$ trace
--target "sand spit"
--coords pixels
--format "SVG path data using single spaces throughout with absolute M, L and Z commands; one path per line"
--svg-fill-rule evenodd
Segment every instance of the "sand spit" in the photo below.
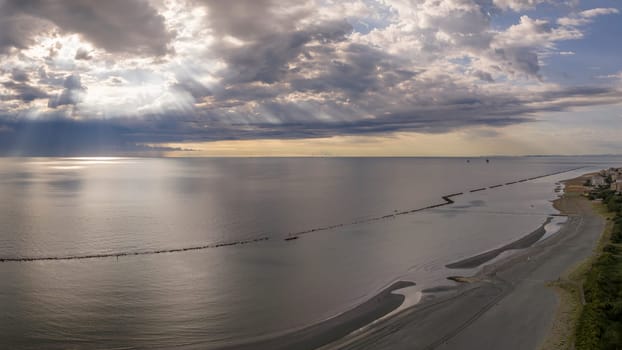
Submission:
M 517 240 L 498 248 L 449 264 L 445 267 L 452 269 L 469 269 L 477 267 L 495 258 L 502 253 L 509 250 L 522 249 L 530 247 L 542 238 L 546 233 L 545 226 L 551 222 L 552 217 L 548 217 L 545 221 L 539 228 Z
M 314 349 L 337 340 L 362 328 L 398 309 L 406 299 L 405 295 L 393 292 L 414 286 L 415 282 L 399 281 L 394 283 L 372 298 L 352 309 L 320 323 L 282 335 L 228 346 L 221 349 L 234 350 L 300 350 Z

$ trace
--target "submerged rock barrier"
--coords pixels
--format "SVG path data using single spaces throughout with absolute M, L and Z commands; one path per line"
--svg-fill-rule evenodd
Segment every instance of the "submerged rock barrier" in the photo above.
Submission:
M 22 257 L 0 257 L 0 263 L 9 262 L 57 261 L 60 260 L 80 260 L 106 258 L 116 258 L 128 256 L 151 255 L 169 253 L 175 253 L 224 247 L 228 247 L 260 242 L 270 240 L 270 236 L 263 236 L 253 239 L 239 240 L 224 242 L 210 243 L 198 246 L 194 246 L 178 248 L 150 250 L 103 253 L 99 254 L 70 255 Z M 381 220 L 392 219 L 398 216 L 410 214 L 453 204 L 452 198 L 465 194 L 462 192 L 441 196 L 443 202 L 419 208 L 400 211 L 395 210 L 393 213 L 384 215 L 360 219 L 349 222 L 330 225 L 313 228 L 297 232 L 291 232 L 281 237 L 286 241 L 293 241 L 304 235 L 316 232 L 330 230 L 342 227 L 367 223 Z M 579 167 L 571 169 L 555 172 L 538 176 L 506 183 L 505 185 L 510 185 L 556 175 L 577 170 L 585 167 Z M 484 187 L 469 191 L 471 192 L 478 192 L 505 186 L 503 185 L 494 185 L 496 186 Z
M 65 260 L 84 260 L 89 259 L 123 257 L 128 256 L 151 255 L 169 253 L 185 252 L 189 251 L 231 246 L 242 245 L 270 240 L 265 236 L 252 239 L 208 244 L 197 246 L 177 248 L 152 250 L 137 251 L 94 254 L 79 255 L 59 256 L 20 257 L 0 257 L 0 262 L 23 262 L 42 261 Z

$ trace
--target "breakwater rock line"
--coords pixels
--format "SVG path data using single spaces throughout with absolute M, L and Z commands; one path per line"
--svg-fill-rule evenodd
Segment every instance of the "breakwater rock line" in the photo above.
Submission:
M 251 239 L 209 244 L 199 246 L 165 249 L 138 251 L 133 251 L 93 254 L 80 255 L 58 256 L 21 257 L 9 258 L 0 257 L 0 262 L 22 262 L 43 261 L 66 260 L 79 260 L 122 257 L 128 256 L 151 255 L 169 253 L 174 253 L 213 248 L 242 245 L 270 240 L 270 237 L 262 237 Z
M 203 245 L 177 248 L 133 251 L 126 251 L 94 254 L 72 255 L 30 256 L 32 257 L 0 257 L 0 263 L 11 262 L 59 261 L 70 260 L 82 260 L 112 258 L 146 255 L 152 255 L 170 253 L 177 253 L 225 247 L 230 247 L 271 240 L 272 236 L 262 236 L 257 238 L 204 244 Z M 464 194 L 464 192 L 459 192 L 441 196 L 443 202 L 419 208 L 401 211 L 396 211 L 390 214 L 361 219 L 347 223 L 343 223 L 313 228 L 302 231 L 289 233 L 280 237 L 284 240 L 290 242 L 297 241 L 299 237 L 308 234 L 317 232 L 330 230 L 342 227 L 368 223 L 376 221 L 394 218 L 398 216 L 405 215 L 442 207 L 455 203 L 452 198 Z M 478 188 L 469 192 L 477 192 L 523 182 L 529 181 L 573 171 L 586 167 L 575 168 L 556 172 L 488 187 Z
M 462 192 L 446 195 L 441 197 L 444 202 L 420 208 L 402 211 L 397 211 L 390 214 L 358 220 L 348 223 L 344 223 L 315 228 L 303 231 L 290 233 L 286 236 L 285 240 L 290 241 L 300 236 L 315 232 L 329 230 L 346 226 L 367 223 L 380 220 L 393 218 L 397 216 L 404 215 L 441 207 L 455 203 L 451 198 L 465 194 Z M 505 186 L 538 179 L 556 175 L 581 169 L 586 167 L 578 167 L 570 169 L 518 180 L 503 184 L 499 184 L 487 187 L 482 187 L 471 190 L 468 192 L 471 193 L 485 191 L 489 189 L 494 189 Z
M 347 223 L 342 223 L 320 227 L 288 234 L 285 240 L 292 240 L 296 237 L 320 231 L 324 231 L 338 228 L 348 226 L 362 224 L 396 217 L 398 216 L 410 214 L 426 210 L 453 204 L 455 202 L 450 198 L 464 194 L 462 192 L 447 195 L 440 197 L 445 201 L 442 203 L 436 204 L 414 209 L 402 211 L 396 211 L 390 214 L 357 220 Z

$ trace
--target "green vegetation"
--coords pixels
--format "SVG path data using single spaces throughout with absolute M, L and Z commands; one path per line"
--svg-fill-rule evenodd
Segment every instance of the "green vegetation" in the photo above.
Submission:
M 596 199 L 602 199 L 603 204 L 609 212 L 613 214 L 610 233 L 607 238 L 607 242 L 602 248 L 592 265 L 586 273 L 583 287 L 586 303 L 579 318 L 576 331 L 576 346 L 577 350 L 622 349 L 622 197 L 609 190 L 602 189 L 592 192 L 589 197 Z

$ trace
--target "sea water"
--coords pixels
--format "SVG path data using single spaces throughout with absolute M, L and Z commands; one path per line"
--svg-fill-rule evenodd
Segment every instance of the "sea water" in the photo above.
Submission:
M 0 344 L 11 348 L 122 347 L 162 347 L 181 346 L 211 348 L 299 328 L 334 316 L 362 302 L 396 280 L 414 281 L 419 289 L 449 283 L 446 277 L 457 273 L 444 265 L 506 244 L 535 230 L 555 211 L 550 202 L 557 197 L 556 182 L 598 169 L 622 164 L 621 157 L 510 157 L 506 158 L 376 158 L 221 158 L 193 159 L 87 158 L 0 158 L 0 259 L 21 260 L 0 262 Z M 404 214 L 400 213 L 445 203 L 441 196 L 460 192 L 453 204 Z M 506 183 L 577 168 L 581 169 L 510 185 Z

